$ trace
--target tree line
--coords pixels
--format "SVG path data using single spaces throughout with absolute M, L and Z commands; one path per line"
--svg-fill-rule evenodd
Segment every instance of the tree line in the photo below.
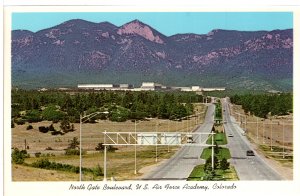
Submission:
M 202 102 L 203 98 L 202 96 L 191 92 L 148 92 L 114 91 L 84 92 L 69 92 L 51 91 L 41 92 L 34 90 L 20 90 L 12 89 L 12 117 L 13 121 L 19 124 L 26 122 L 38 122 L 44 120 L 56 122 L 60 121 L 66 118 L 71 122 L 79 122 L 80 114 L 88 114 L 100 111 L 108 111 L 108 114 L 101 114 L 98 116 L 89 120 L 89 122 L 94 122 L 97 118 L 104 119 L 108 119 L 114 121 L 125 121 L 131 119 L 159 118 L 175 120 L 183 118 L 193 113 L 193 103 Z
M 286 115 L 293 112 L 293 94 L 289 93 L 282 93 L 280 94 L 262 94 L 252 95 L 254 94 L 236 95 L 230 97 L 232 103 L 240 105 L 242 105 L 242 107 L 246 113 L 250 112 L 250 113 L 262 118 L 267 118 L 267 114 L 274 115 Z

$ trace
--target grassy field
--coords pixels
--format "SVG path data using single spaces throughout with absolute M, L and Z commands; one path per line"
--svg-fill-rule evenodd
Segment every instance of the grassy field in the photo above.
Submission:
M 218 143 L 216 144 L 220 145 L 225 145 L 227 144 L 227 140 L 226 135 L 225 133 L 216 133 L 214 136 L 214 142 L 215 142 L 214 144 Z M 207 141 L 206 144 L 212 144 L 212 137 L 210 136 Z
M 138 179 L 143 173 L 139 172 L 142 168 L 151 165 L 156 164 L 155 158 L 156 154 L 155 147 L 143 147 L 137 151 L 137 175 L 134 174 L 134 156 L 135 154 L 133 150 L 111 152 L 107 153 L 107 177 L 109 178 L 113 177 L 117 180 L 121 180 Z M 102 169 L 104 164 L 103 159 L 103 152 L 94 152 L 84 155 L 83 156 L 82 167 L 87 168 L 94 168 L 99 165 Z M 79 156 L 70 156 L 58 155 L 60 156 L 48 157 L 49 161 L 58 163 L 62 163 L 77 166 L 79 166 L 80 162 Z M 177 148 L 175 147 L 170 147 L 168 153 L 168 148 L 159 146 L 158 149 L 158 162 L 162 161 L 169 158 L 176 152 Z M 61 173 L 61 176 L 66 175 L 66 181 L 71 180 L 75 180 L 75 181 L 79 179 L 79 174 L 77 174 L 66 172 L 52 171 L 56 173 Z M 87 174 L 83 173 L 83 180 L 103 180 L 103 177 L 100 176 L 95 178 L 92 174 Z M 28 165 L 42 158 L 31 157 L 24 160 Z M 30 167 L 20 166 L 22 167 L 18 169 L 26 168 L 30 170 L 35 169 Z M 32 176 L 32 181 L 39 180 L 36 176 Z M 49 170 L 45 170 L 45 175 L 49 174 Z M 54 180 L 50 175 L 48 180 Z M 59 181 L 65 181 L 61 178 L 58 178 Z M 21 177 L 16 177 L 16 179 L 20 179 L 22 182 Z M 41 174 L 42 169 L 38 169 Z
M 219 151 L 217 154 L 215 151 L 215 156 L 220 160 L 224 159 L 222 158 L 229 159 L 231 158 L 231 156 L 230 152 L 228 148 L 219 147 Z M 205 148 L 202 153 L 200 157 L 201 158 L 206 160 L 207 159 L 210 157 L 211 157 L 212 150 L 210 149 L 212 148 Z
M 293 168 L 293 151 L 292 151 L 288 149 L 284 149 L 280 147 L 276 146 L 272 147 L 272 151 L 270 151 L 270 147 L 265 145 L 261 145 L 260 144 L 259 149 L 263 151 L 266 157 L 269 158 L 273 159 L 281 163 L 282 165 Z
M 26 141 L 26 145 L 30 148 L 26 150 L 31 154 L 37 152 L 48 153 L 52 153 L 56 154 L 63 151 L 68 145 L 69 141 L 73 139 L 73 137 L 79 137 L 79 133 L 80 127 L 78 122 L 74 124 L 75 128 L 75 132 L 70 132 L 64 135 L 59 135 L 53 136 L 50 132 L 46 133 L 42 133 L 38 131 L 38 126 L 48 126 L 52 124 L 52 122 L 46 121 L 36 123 L 31 123 L 33 129 L 29 130 L 25 130 L 29 123 L 22 125 L 17 125 L 12 130 L 12 147 L 23 149 L 25 148 L 25 139 Z M 135 122 L 129 121 L 117 123 L 105 120 L 95 123 L 86 123 L 82 124 L 82 146 L 84 150 L 94 150 L 98 143 L 103 142 L 103 131 L 114 132 L 135 132 Z M 136 128 L 137 132 L 176 132 L 182 131 L 183 132 L 193 131 L 198 125 L 203 123 L 204 113 L 199 115 L 191 115 L 188 119 L 180 121 L 174 121 L 158 119 L 149 119 L 142 121 L 138 121 L 136 124 Z M 200 112 L 206 111 L 206 106 L 202 104 L 196 104 L 195 111 Z M 60 123 L 53 123 L 55 129 L 59 130 Z M 53 150 L 51 152 L 45 149 L 50 146 Z
M 64 156 L 65 150 L 68 146 L 69 142 L 75 137 L 79 137 L 79 124 L 74 124 L 76 130 L 63 135 L 58 135 L 54 136 L 49 133 L 42 133 L 38 131 L 38 126 L 49 126 L 52 122 L 45 121 L 37 123 L 31 123 L 34 129 L 26 130 L 26 127 L 30 124 L 17 125 L 12 130 L 12 146 L 21 150 L 25 148 L 25 139 L 26 141 L 27 150 L 31 157 L 24 161 L 29 164 L 35 162 L 38 158 L 34 157 L 36 152 L 41 152 L 42 155 L 49 154 L 55 155 L 47 158 L 51 161 L 78 166 L 79 166 L 79 156 Z M 142 169 L 156 164 L 155 159 L 156 154 L 155 150 L 155 146 L 141 146 L 137 147 L 137 166 L 138 174 L 134 175 L 134 147 L 118 146 L 118 150 L 114 153 L 110 152 L 107 155 L 107 174 L 108 178 L 113 177 L 117 180 L 125 180 L 138 179 L 143 173 L 138 171 L 146 171 Z M 82 148 L 86 153 L 83 157 L 82 166 L 86 168 L 94 168 L 98 165 L 103 168 L 103 154 L 94 150 L 97 144 L 103 142 L 103 133 L 105 130 L 109 132 L 135 132 L 135 122 L 129 121 L 118 123 L 104 120 L 94 123 L 84 123 L 82 126 Z M 176 132 L 180 131 L 185 132 L 194 130 L 203 122 L 205 114 L 204 113 L 197 115 L 193 115 L 185 120 L 179 121 L 175 121 L 156 119 L 147 119 L 136 123 L 137 132 L 147 132 L 151 131 L 166 132 Z M 18 181 L 60 181 L 79 180 L 79 174 L 57 171 L 41 169 L 18 165 L 13 165 L 12 170 L 13 180 Z M 170 147 L 168 152 L 168 146 L 158 146 L 158 163 L 171 157 L 177 151 L 178 147 Z M 195 104 L 195 113 L 206 112 L 206 106 L 202 104 Z M 83 180 L 102 180 L 102 177 L 96 178 L 88 174 L 83 174 Z M 54 126 L 59 131 L 59 124 L 55 123 Z M 45 150 L 50 147 L 53 150 Z
M 239 180 L 239 179 L 233 166 L 229 166 L 231 167 L 229 169 L 224 171 L 219 169 L 217 169 L 215 170 L 216 174 L 215 178 L 212 180 L 216 181 L 220 180 L 225 181 L 235 181 Z M 199 165 L 195 167 L 191 173 L 188 179 L 188 181 L 203 181 L 203 179 L 205 175 L 204 169 L 204 165 Z
M 12 179 L 14 181 L 75 181 L 79 179 L 79 178 L 78 174 L 67 172 L 60 171 L 48 170 L 36 168 L 20 165 L 12 164 L 12 174 L 13 172 Z

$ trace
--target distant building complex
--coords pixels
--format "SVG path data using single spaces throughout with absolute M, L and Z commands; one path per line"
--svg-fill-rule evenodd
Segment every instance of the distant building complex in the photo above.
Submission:
M 164 86 L 164 85 L 153 82 L 143 82 L 141 86 L 141 87 L 136 88 L 131 84 L 78 84 L 78 89 L 82 89 L 86 90 L 90 89 L 95 90 L 113 90 L 142 91 L 177 91 L 196 92 L 216 91 L 224 91 L 226 87 L 207 88 L 199 87 L 201 86 L 182 87 Z
M 133 85 L 127 84 L 78 84 L 78 88 L 80 89 L 84 89 L 89 90 L 87 89 L 100 90 L 128 90 L 133 89 Z

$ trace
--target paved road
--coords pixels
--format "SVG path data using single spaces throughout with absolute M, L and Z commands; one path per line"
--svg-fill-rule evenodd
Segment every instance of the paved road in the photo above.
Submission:
M 148 174 L 142 177 L 142 180 L 186 180 L 195 166 L 204 162 L 204 161 L 199 158 L 202 152 L 203 147 L 197 146 L 183 146 L 169 159 Z M 215 107 L 212 103 L 208 107 L 204 123 L 194 132 L 201 132 L 203 133 L 211 131 L 214 121 L 214 113 Z M 204 138 L 202 136 L 201 140 L 202 142 Z M 195 140 L 196 143 L 200 141 Z
M 236 122 L 234 118 L 229 114 L 228 99 L 222 99 L 223 116 L 224 120 L 224 127 L 227 137 L 228 142 L 227 146 L 230 150 L 232 158 L 230 161 L 233 166 L 234 166 L 236 170 L 240 180 L 283 180 L 277 172 L 267 165 L 267 163 L 252 149 L 250 144 L 245 135 L 243 135 L 243 131 Z M 256 156 L 247 156 L 246 153 L 247 150 L 253 150 Z M 228 137 L 229 133 L 233 135 L 233 137 Z

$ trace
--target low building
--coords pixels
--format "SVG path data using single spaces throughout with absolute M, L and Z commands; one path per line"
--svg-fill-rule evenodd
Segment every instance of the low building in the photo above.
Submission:
M 115 87 L 114 86 L 113 84 L 78 84 L 78 88 L 80 89 L 84 89 L 86 90 L 90 89 L 99 90 L 111 90 Z
M 204 89 L 202 87 L 198 86 L 193 86 L 191 87 L 192 91 L 202 91 Z
M 180 90 L 186 92 L 191 92 L 192 90 L 192 88 L 190 87 L 180 87 Z
M 143 90 L 150 90 L 154 91 L 155 90 L 160 90 L 162 89 L 162 85 L 157 83 L 151 82 L 143 82 L 141 88 Z
M 225 91 L 225 87 L 217 87 L 215 88 L 203 88 L 203 91 Z
M 131 84 L 120 84 L 119 88 L 120 86 L 120 89 L 132 89 L 135 87 Z

